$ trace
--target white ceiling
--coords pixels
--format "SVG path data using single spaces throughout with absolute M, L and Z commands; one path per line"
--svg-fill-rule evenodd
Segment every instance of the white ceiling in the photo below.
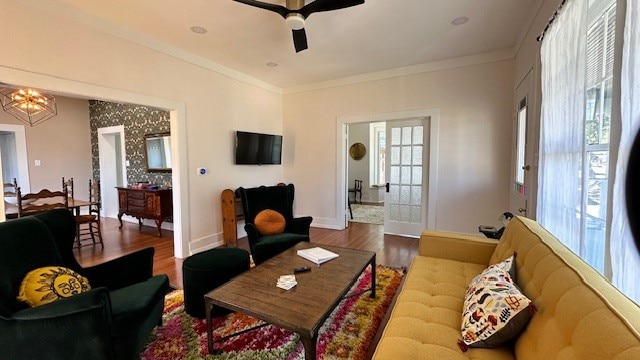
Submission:
M 366 0 L 365 4 L 341 10 L 313 14 L 306 20 L 306 27 L 309 49 L 296 54 L 294 49 L 291 32 L 284 24 L 284 19 L 275 13 L 229 0 L 50 0 L 65 13 L 80 14 L 84 21 L 101 29 L 125 27 L 122 33 L 137 34 L 144 38 L 158 40 L 173 47 L 251 76 L 277 87 L 284 89 L 346 77 L 508 49 L 512 51 L 519 46 L 521 34 L 525 31 L 540 5 L 541 0 Z M 461 15 L 470 18 L 466 24 L 455 26 L 450 22 Z M 202 26 L 209 31 L 201 36 L 191 31 L 191 26 Z M 284 6 L 285 0 L 263 0 Z M 266 66 L 268 62 L 278 63 L 276 67 Z

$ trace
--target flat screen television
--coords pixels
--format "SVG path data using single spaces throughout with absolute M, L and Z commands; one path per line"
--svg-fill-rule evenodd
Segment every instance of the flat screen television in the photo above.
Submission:
M 236 140 L 235 163 L 243 165 L 258 165 L 281 164 L 282 142 L 282 135 L 274 135 L 248 132 L 240 131 L 236 131 Z

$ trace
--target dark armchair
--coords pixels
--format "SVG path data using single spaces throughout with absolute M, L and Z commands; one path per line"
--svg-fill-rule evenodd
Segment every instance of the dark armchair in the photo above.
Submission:
M 255 263 L 259 264 L 296 244 L 301 241 L 309 241 L 309 232 L 312 216 L 293 218 L 293 205 L 295 189 L 293 184 L 273 186 L 264 186 L 246 189 L 241 187 L 237 190 L 242 203 L 247 235 L 252 256 Z M 259 232 L 254 223 L 256 216 L 264 209 L 274 210 L 283 215 L 285 222 L 285 227 L 282 233 L 271 235 L 264 235 Z
M 72 249 L 76 232 L 74 217 L 67 209 L 58 209 L 36 215 L 8 221 L 0 224 L 0 359 L 136 359 L 153 328 L 161 322 L 164 298 L 169 286 L 167 275 L 152 276 L 154 248 L 147 248 L 95 266 L 83 268 L 76 261 Z M 48 304 L 30 308 L 16 299 L 22 279 L 29 271 L 46 266 L 61 266 L 71 269 L 88 278 L 92 290 Z

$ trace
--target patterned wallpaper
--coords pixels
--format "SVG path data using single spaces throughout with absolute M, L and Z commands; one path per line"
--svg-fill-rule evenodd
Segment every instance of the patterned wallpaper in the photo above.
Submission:
M 93 176 L 95 180 L 100 178 L 97 128 L 124 125 L 126 159 L 130 161 L 126 173 L 128 184 L 134 184 L 141 181 L 146 181 L 164 186 L 171 186 L 171 173 L 150 173 L 146 170 L 144 146 L 144 134 L 170 132 L 169 112 L 164 110 L 137 105 L 115 103 L 93 100 L 89 100 Z

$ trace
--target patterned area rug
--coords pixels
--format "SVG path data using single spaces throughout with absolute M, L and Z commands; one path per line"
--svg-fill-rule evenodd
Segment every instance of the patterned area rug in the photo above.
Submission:
M 353 218 L 348 221 L 357 222 L 384 225 L 384 206 L 374 205 L 355 204 L 351 204 L 353 214 Z
M 155 329 L 151 336 L 151 341 L 141 355 L 142 360 L 170 360 L 185 359 L 192 360 L 205 359 L 209 360 L 226 359 L 284 359 L 291 360 L 304 359 L 304 349 L 298 335 L 277 327 L 270 325 L 236 336 L 216 345 L 216 349 L 220 349 L 224 352 L 219 355 L 209 355 L 207 350 L 206 327 L 206 320 L 192 318 L 183 311 L 183 290 L 176 290 L 166 296 L 163 318 L 163 326 Z M 377 282 L 376 299 L 371 299 L 368 292 L 342 300 L 320 329 L 317 344 L 317 359 L 364 359 L 379 326 L 403 277 L 403 270 L 377 266 Z M 260 320 L 237 313 L 231 314 L 214 319 L 215 338 L 226 336 L 262 323 Z M 365 290 L 370 286 L 371 271 L 368 267 L 353 286 L 351 291 Z

